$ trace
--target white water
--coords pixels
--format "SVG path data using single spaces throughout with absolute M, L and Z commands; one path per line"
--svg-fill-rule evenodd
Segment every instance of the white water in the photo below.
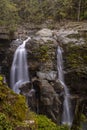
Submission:
M 62 124 L 67 124 L 71 126 L 72 122 L 72 116 L 70 108 L 71 103 L 70 102 L 69 96 L 70 96 L 67 86 L 65 84 L 64 79 L 63 68 L 63 64 L 62 51 L 61 47 L 58 47 L 57 52 L 57 66 L 58 74 L 58 78 L 61 84 L 64 88 L 64 96 L 63 109 L 62 120 Z
M 19 88 L 22 84 L 26 82 L 30 82 L 29 76 L 28 73 L 28 68 L 27 61 L 26 52 L 25 45 L 30 39 L 30 37 L 28 37 L 23 43 L 23 44 L 18 47 L 15 52 L 12 65 L 11 70 L 10 76 L 11 88 L 12 88 L 14 92 L 19 94 L 20 92 Z

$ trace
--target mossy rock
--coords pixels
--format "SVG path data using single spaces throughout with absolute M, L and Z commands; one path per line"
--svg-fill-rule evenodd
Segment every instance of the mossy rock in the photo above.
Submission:
M 0 111 L 2 115 L 1 116 L 7 120 L 8 124 L 11 122 L 12 130 L 16 128 L 17 127 L 29 128 L 29 129 L 33 130 L 33 127 L 35 130 L 37 126 L 34 117 L 33 119 L 33 115 L 28 108 L 27 104 L 26 103 L 25 97 L 21 95 L 19 95 L 13 92 L 10 88 L 6 86 L 7 85 L 3 83 L 3 78 L 4 77 L 0 76 L 0 82 L 1 80 L 0 89 Z M 34 123 L 32 127 L 30 123 L 29 124 L 30 120 L 34 120 Z M 1 123 L 1 125 L 4 130 L 4 127 Z M 11 129 L 7 129 L 5 130 L 9 130 Z M 9 123 L 8 121 L 9 119 Z M 26 122 L 27 120 L 27 124 Z
M 87 80 L 87 44 L 79 45 L 66 44 L 68 45 L 64 46 L 64 56 L 63 54 L 64 60 L 64 71 L 66 72 L 65 75 L 65 81 L 67 85 L 68 86 L 70 87 L 70 91 L 73 93 L 78 93 L 86 95 L 87 91 L 87 86 L 86 88 Z
M 65 49 L 65 53 L 64 56 L 65 60 L 64 64 L 65 68 L 68 68 L 70 70 L 75 70 L 78 76 L 80 77 L 87 76 L 87 45 L 85 44 L 83 45 L 78 45 L 80 46 L 72 45 L 74 46 L 70 45 L 67 45 Z
M 24 129 L 29 130 L 69 130 L 68 127 L 69 126 L 58 126 L 45 116 L 43 115 L 37 115 L 29 110 L 25 100 L 25 97 L 21 95 L 18 95 L 15 93 L 3 83 L 3 79 L 1 75 L 0 77 L 0 81 L 2 81 L 2 84 L 0 84 L 0 130 L 26 130 Z
M 59 126 L 52 122 L 52 120 L 47 118 L 46 116 L 42 115 L 36 115 L 36 120 L 38 124 L 38 130 L 69 130 L 69 126 L 67 125 L 63 125 Z
M 9 121 L 5 114 L 0 112 L 0 130 L 12 130 L 12 128 L 11 121 Z

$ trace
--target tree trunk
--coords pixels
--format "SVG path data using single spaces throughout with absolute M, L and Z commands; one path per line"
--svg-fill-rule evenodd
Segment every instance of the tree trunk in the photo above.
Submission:
M 78 7 L 78 9 L 77 20 L 80 21 L 80 17 L 81 9 L 81 0 L 79 0 Z

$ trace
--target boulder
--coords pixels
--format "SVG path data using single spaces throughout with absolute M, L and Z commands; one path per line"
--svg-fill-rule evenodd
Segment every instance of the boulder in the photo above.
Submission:
M 42 72 L 37 72 L 37 77 L 38 75 L 39 79 L 45 79 L 49 81 L 55 81 L 55 80 L 57 77 L 57 72 L 55 71 L 51 71 L 46 73 Z
M 58 123 L 59 122 L 58 118 L 59 119 L 61 108 L 60 110 L 61 106 L 61 102 L 58 95 L 54 89 L 51 85 L 52 84 L 49 84 L 47 80 L 41 80 L 41 85 L 42 83 L 41 87 L 41 91 L 40 89 L 41 93 L 40 106 L 40 113 L 45 114 L 55 122 Z

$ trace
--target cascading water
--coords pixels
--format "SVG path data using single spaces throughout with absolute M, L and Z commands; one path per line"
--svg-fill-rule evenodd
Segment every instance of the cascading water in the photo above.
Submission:
M 29 76 L 28 73 L 28 68 L 27 61 L 26 52 L 25 45 L 30 39 L 30 37 L 28 37 L 23 43 L 23 44 L 18 47 L 15 52 L 12 65 L 11 70 L 10 76 L 11 88 L 12 88 L 14 92 L 19 94 L 20 92 L 19 88 L 22 84 L 26 82 L 30 82 Z
M 63 109 L 62 120 L 62 124 L 67 124 L 71 126 L 72 122 L 72 115 L 70 109 L 70 105 L 71 105 L 69 97 L 70 97 L 69 91 L 66 85 L 65 84 L 64 80 L 63 67 L 63 62 L 62 53 L 62 49 L 59 45 L 58 47 L 57 52 L 57 63 L 58 77 L 59 80 L 64 89 L 64 96 Z

